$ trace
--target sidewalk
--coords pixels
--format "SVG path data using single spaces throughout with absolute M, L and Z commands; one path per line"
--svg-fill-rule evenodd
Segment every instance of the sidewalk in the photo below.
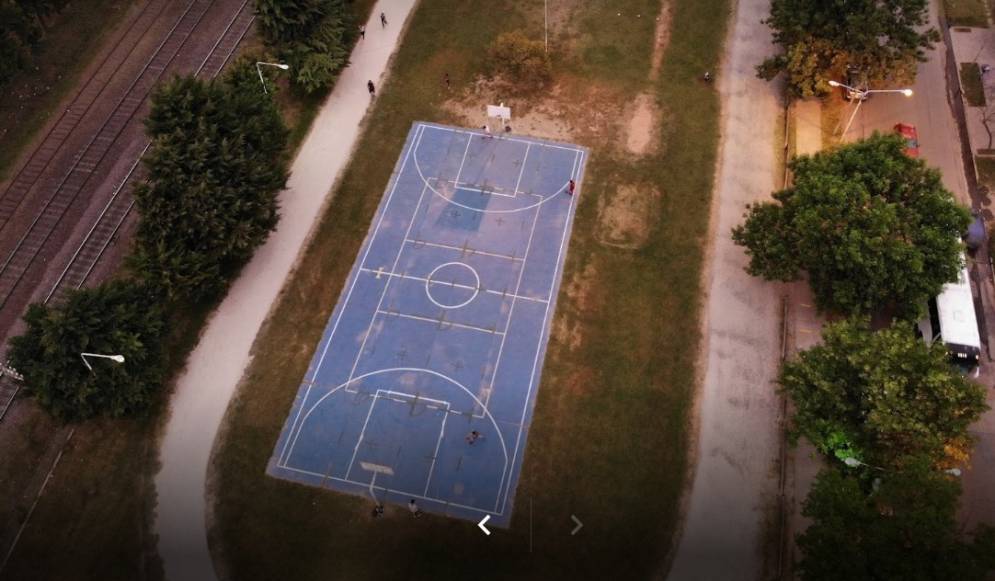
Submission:
M 971 467 L 965 470 L 962 479 L 964 493 L 961 500 L 960 521 L 970 530 L 980 523 L 995 525 L 995 388 L 995 366 L 992 359 L 992 333 L 995 328 L 995 287 L 986 247 L 977 252 L 972 278 L 973 287 L 980 296 L 984 321 L 987 328 L 981 332 L 989 347 L 988 352 L 983 354 L 981 374 L 977 380 L 987 387 L 988 404 L 991 408 L 969 431 L 977 439 L 971 461 Z M 983 76 L 986 98 L 995 101 L 995 30 L 973 28 L 968 31 L 950 30 L 954 53 L 958 64 L 971 61 L 992 67 L 992 71 Z M 972 153 L 988 147 L 988 135 L 982 123 L 982 108 L 967 106 L 965 101 L 965 113 Z M 971 193 L 973 200 L 989 225 L 993 223 L 990 194 L 983 191 Z
M 784 501 L 787 515 L 782 538 L 784 552 L 781 561 L 781 579 L 794 579 L 794 565 L 801 556 L 796 544 L 796 536 L 805 530 L 811 521 L 801 515 L 802 505 L 823 463 L 816 450 L 806 439 L 801 438 L 796 446 L 786 447 L 785 462 Z M 786 355 L 789 359 L 821 342 L 821 330 L 826 320 L 816 309 L 811 291 L 806 281 L 798 281 L 786 285 L 788 301 L 785 346 Z M 794 102 L 791 121 L 794 129 L 796 155 L 812 155 L 822 150 L 824 146 L 822 138 L 822 104 L 817 98 Z
M 707 295 L 703 312 L 702 366 L 705 371 L 697 401 L 699 422 L 694 460 L 695 468 L 685 521 L 669 577 L 673 580 L 770 579 L 771 564 L 766 554 L 777 508 L 779 435 L 777 421 L 781 403 L 774 386 L 780 353 L 781 287 L 745 273 L 746 255 L 731 239 L 731 228 L 741 222 L 745 204 L 768 199 L 781 177 L 776 157 L 781 152 L 773 131 L 756 130 L 775 127 L 782 113 L 778 85 L 756 78 L 755 65 L 774 52 L 770 30 L 762 21 L 769 9 L 768 0 L 740 0 L 737 4 L 717 85 L 722 99 L 721 142 L 710 236 L 712 243 L 705 269 Z
M 255 254 L 212 317 L 178 381 L 160 451 L 161 469 L 155 481 L 158 498 L 156 532 L 167 579 L 174 581 L 211 581 L 215 576 L 206 535 L 206 480 L 208 463 L 218 427 L 250 357 L 250 347 L 319 216 L 336 179 L 348 161 L 370 101 L 365 82 L 370 79 L 379 85 L 415 0 L 380 0 L 372 9 L 365 39 L 358 42 L 351 56 L 351 65 L 345 70 L 318 115 L 291 168 L 287 189 L 280 195 L 281 220 L 276 230 Z M 391 23 L 383 29 L 378 21 L 382 10 Z

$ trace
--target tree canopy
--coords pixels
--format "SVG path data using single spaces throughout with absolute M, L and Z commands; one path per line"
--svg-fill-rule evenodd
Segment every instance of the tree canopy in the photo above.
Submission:
M 970 222 L 970 212 L 956 204 L 952 194 L 943 187 L 939 172 L 904 154 L 904 143 L 899 135 L 875 135 L 869 139 L 790 161 L 794 185 L 773 194 L 774 201 L 750 205 L 745 223 L 733 229 L 733 241 L 744 247 L 750 258 L 748 273 L 771 280 L 792 281 L 805 271 L 819 307 L 845 313 L 867 313 L 886 308 L 907 319 L 917 316 L 928 298 L 937 294 L 945 283 L 955 281 L 962 265 L 960 237 Z
M 872 478 L 842 473 L 835 469 L 825 469 L 818 476 L 803 506 L 803 514 L 813 521 L 797 540 L 803 556 L 798 566 L 804 581 L 954 580 L 965 581 L 983 581 L 995 567 L 995 531 L 989 527 L 978 528 L 971 543 L 961 538 L 955 516 L 960 489 L 956 480 L 933 468 L 928 461 L 921 460 L 911 463 L 901 472 L 877 471 Z
M 829 79 L 843 80 L 848 67 L 858 70 L 864 79 L 879 88 L 897 83 L 909 84 L 914 80 L 917 64 L 925 59 L 925 51 L 939 40 L 939 33 L 933 28 L 924 28 L 928 23 L 928 0 L 772 0 L 770 16 L 765 22 L 773 29 L 775 42 L 782 47 L 783 53 L 765 60 L 757 69 L 760 76 L 769 80 L 781 72 L 786 72 L 789 90 L 798 96 L 805 97 L 824 94 L 830 90 Z
M 927 345 L 915 335 L 910 325 L 899 325 L 872 333 L 866 321 L 849 320 L 829 325 L 823 331 L 823 344 L 802 352 L 799 358 L 784 365 L 780 378 L 781 385 L 790 395 L 795 405 L 793 432 L 806 436 L 822 453 L 839 458 L 855 457 L 863 462 L 886 467 L 900 467 L 908 456 L 926 456 L 942 467 L 962 460 L 970 444 L 967 428 L 986 410 L 984 389 L 961 375 L 949 362 L 942 344 Z
M 162 308 L 148 288 L 130 282 L 114 281 L 94 288 L 72 292 L 64 303 L 57 306 L 31 305 L 24 318 L 28 328 L 24 334 L 10 339 L 10 362 L 25 377 L 25 383 L 41 405 L 57 417 L 65 419 L 83 419 L 104 414 L 117 417 L 139 413 L 147 409 L 163 381 L 162 347 L 166 326 Z M 125 356 L 121 364 L 97 358 L 91 360 L 93 372 L 87 368 L 80 356 L 84 352 Z
M 287 131 L 270 96 L 261 91 L 251 63 L 241 61 L 223 80 L 206 82 L 190 77 L 178 77 L 156 89 L 146 129 L 154 144 L 145 159 L 149 181 L 135 190 L 136 203 L 141 215 L 132 263 L 138 275 L 162 289 L 168 297 L 200 299 L 213 297 L 226 288 L 228 279 L 266 238 L 278 221 L 277 195 L 287 182 Z
M 267 42 L 291 67 L 290 72 L 296 84 L 306 92 L 313 93 L 329 88 L 348 63 L 349 50 L 357 33 L 350 12 L 344 0 L 256 0 L 256 11 L 261 23 L 261 30 Z

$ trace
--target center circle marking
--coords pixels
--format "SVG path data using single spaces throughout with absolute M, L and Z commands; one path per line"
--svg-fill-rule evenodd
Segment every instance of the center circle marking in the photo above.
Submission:
M 479 294 L 480 284 L 479 276 L 475 269 L 465 263 L 459 262 L 447 262 L 440 265 L 433 269 L 426 279 L 425 286 L 426 294 L 429 300 L 435 305 L 441 308 L 450 309 L 454 309 L 462 307 L 468 304 Z M 462 267 L 470 272 L 474 278 L 475 283 L 472 294 L 464 301 L 452 304 L 446 304 L 435 299 L 432 294 L 431 288 L 434 276 L 439 270 L 449 266 Z M 450 284 L 440 282 L 436 284 Z

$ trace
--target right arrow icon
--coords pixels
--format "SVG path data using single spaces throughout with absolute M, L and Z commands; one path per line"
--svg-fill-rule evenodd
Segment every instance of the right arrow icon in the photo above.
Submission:
M 571 536 L 576 535 L 580 531 L 583 526 L 583 524 L 575 515 L 571 515 L 571 519 L 573 520 L 576 525 L 571 532 Z

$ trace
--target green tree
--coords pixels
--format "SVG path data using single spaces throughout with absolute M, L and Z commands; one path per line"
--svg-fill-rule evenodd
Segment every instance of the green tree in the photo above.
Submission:
M 989 527 L 982 527 L 975 531 L 973 542 L 968 542 L 959 535 L 955 514 L 960 488 L 955 480 L 934 469 L 926 459 L 907 462 L 907 469 L 900 472 L 876 472 L 869 479 L 842 473 L 834 469 L 825 469 L 818 476 L 803 506 L 803 514 L 813 522 L 797 539 L 803 556 L 798 566 L 804 581 L 883 581 L 888 580 L 983 581 L 995 567 L 995 532 Z
M 287 130 L 271 97 L 260 90 L 252 63 L 240 61 L 223 81 L 205 82 L 181 76 L 159 87 L 153 96 L 153 106 L 145 126 L 154 143 L 145 161 L 149 176 L 147 183 L 135 189 L 136 203 L 142 217 L 131 262 L 139 276 L 162 289 L 168 297 L 198 300 L 213 298 L 227 287 L 228 280 L 275 228 L 278 218 L 277 195 L 287 180 Z
M 796 157 L 789 165 L 794 175 L 794 185 L 773 195 L 774 201 L 750 205 L 745 223 L 733 229 L 733 240 L 745 249 L 750 258 L 747 272 L 770 280 L 791 281 L 806 271 L 819 308 L 847 313 L 867 313 L 886 308 L 907 319 L 917 316 L 928 298 L 937 294 L 945 283 L 956 280 L 960 270 L 962 245 L 958 239 L 970 223 L 970 215 L 943 186 L 939 172 L 903 154 L 904 142 L 898 135 L 875 135 L 869 139 L 809 156 Z
M 117 417 L 143 412 L 152 402 L 163 381 L 162 344 L 166 331 L 165 319 L 157 299 L 146 287 L 127 281 L 115 281 L 94 288 L 72 292 L 64 303 L 57 306 L 31 304 L 24 318 L 28 328 L 24 334 L 10 339 L 10 363 L 23 374 L 29 390 L 43 407 L 61 419 L 82 419 L 104 414 Z M 93 372 L 88 369 L 81 358 L 83 352 L 124 355 L 125 361 L 121 364 L 99 359 L 92 359 Z
M 291 74 L 297 86 L 309 93 L 327 90 L 348 63 L 349 51 L 356 34 L 351 14 L 344 0 L 256 0 L 256 10 L 262 24 L 261 28 L 268 43 L 291 67 Z
M 789 90 L 797 96 L 805 97 L 826 94 L 830 89 L 828 80 L 843 78 L 848 67 L 858 70 L 863 78 L 876 86 L 899 83 L 909 84 L 914 80 L 917 64 L 925 60 L 925 51 L 939 40 L 939 33 L 933 28 L 928 28 L 928 0 L 772 0 L 770 16 L 765 22 L 774 30 L 774 42 L 781 46 L 783 53 L 768 59 L 758 66 L 759 76 L 769 80 L 782 72 L 786 72 Z
M 970 440 L 966 429 L 986 410 L 984 389 L 961 375 L 950 363 L 941 344 L 928 346 L 912 332 L 911 326 L 900 325 L 872 333 L 866 321 L 849 320 L 829 325 L 824 329 L 823 344 L 802 352 L 799 358 L 784 365 L 780 378 L 781 385 L 794 402 L 793 433 L 804 435 L 823 453 L 840 458 L 852 456 L 874 465 L 897 467 L 909 455 L 925 455 L 940 465 L 963 459 L 953 451 L 964 448 Z
M 488 49 L 488 57 L 493 71 L 502 76 L 510 83 L 530 89 L 540 88 L 550 80 L 552 71 L 550 59 L 541 41 L 531 40 L 518 30 L 500 34 Z

